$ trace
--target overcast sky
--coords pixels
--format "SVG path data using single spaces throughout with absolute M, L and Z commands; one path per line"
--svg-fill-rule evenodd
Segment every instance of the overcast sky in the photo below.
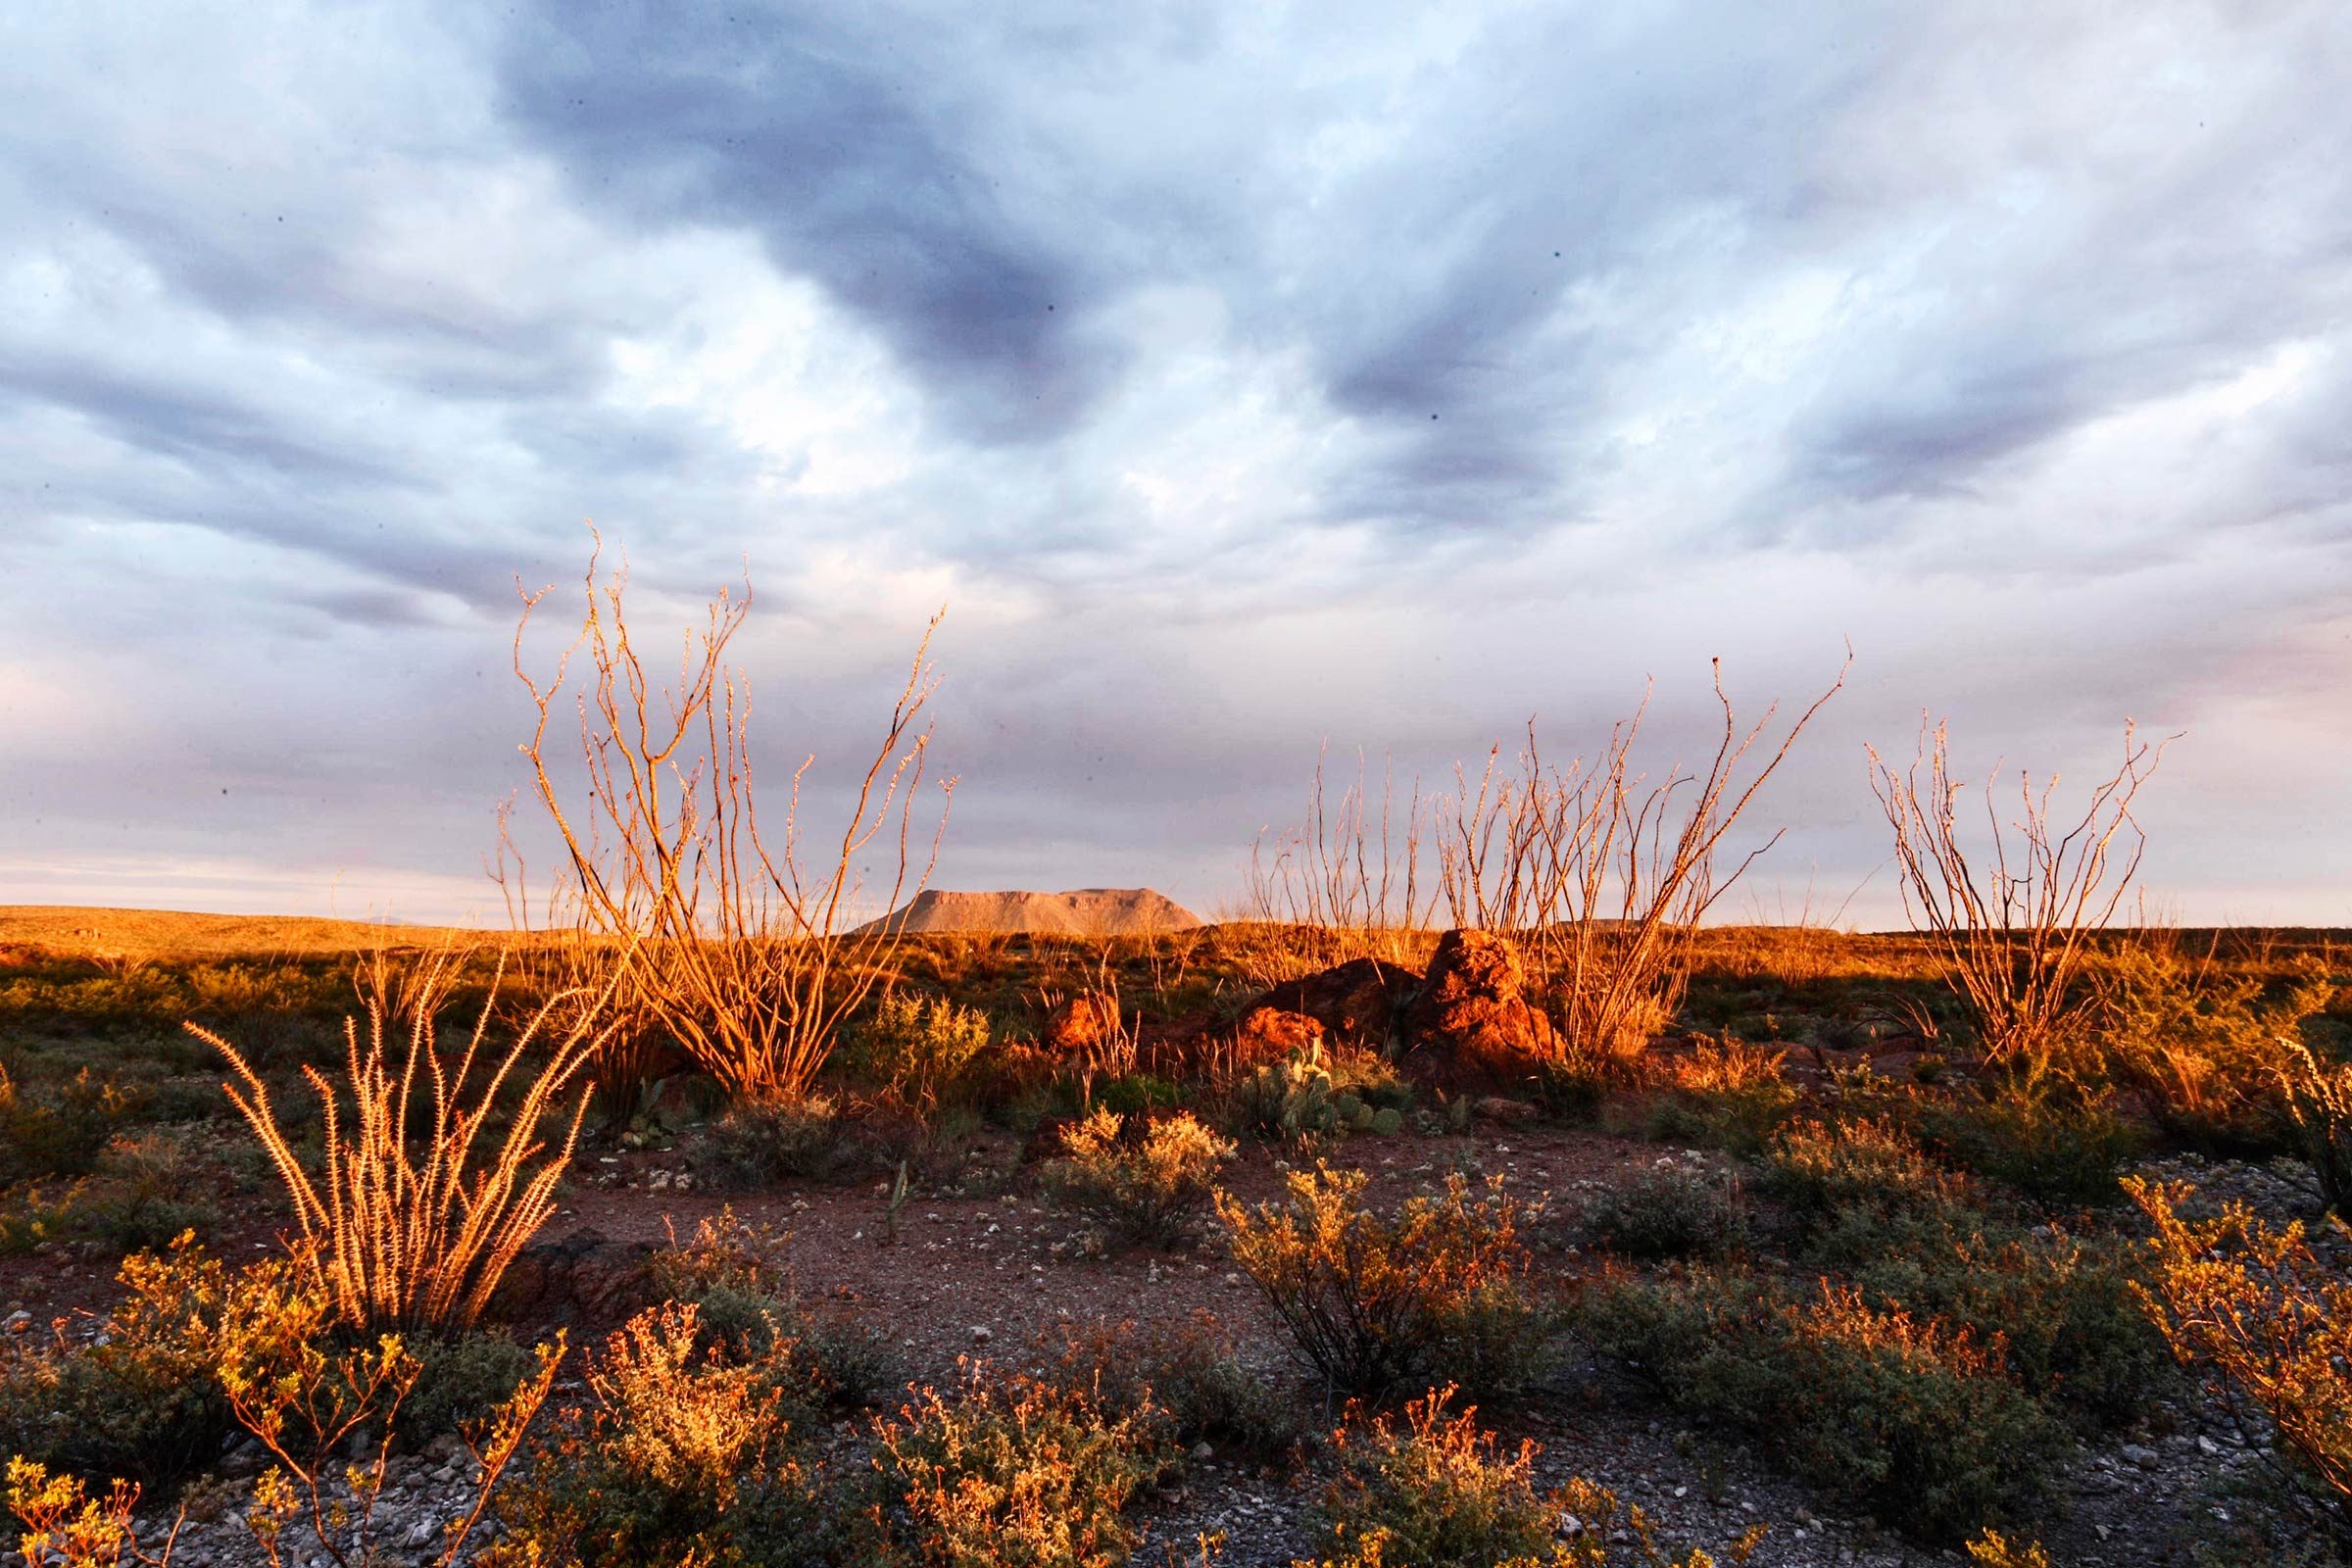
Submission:
M 0 8 L 0 900 L 448 918 L 498 911 L 478 869 L 530 710 L 508 666 L 517 579 L 577 594 L 591 516 L 634 563 L 641 635 L 675 626 L 747 561 L 759 603 L 739 648 L 760 699 L 762 755 L 847 765 L 877 724 L 924 619 L 945 602 L 937 763 L 963 776 L 939 882 L 964 888 L 1152 884 L 1205 910 L 1234 896 L 1252 834 L 1296 816 L 1320 743 L 1435 775 L 1535 718 L 1553 752 L 1588 751 L 1654 677 L 1653 768 L 1704 745 L 1714 655 L 1744 712 L 1812 696 L 1853 644 L 1853 675 L 1755 811 L 1788 832 L 1733 909 L 1894 912 L 1863 743 L 1907 752 L 1923 710 L 1948 715 L 1965 767 L 2025 763 L 2083 782 L 2116 755 L 2124 720 L 2183 735 L 2143 798 L 2150 891 L 2185 919 L 2352 921 L 2352 13 L 2339 3 L 1266 6 L 270 5 Z

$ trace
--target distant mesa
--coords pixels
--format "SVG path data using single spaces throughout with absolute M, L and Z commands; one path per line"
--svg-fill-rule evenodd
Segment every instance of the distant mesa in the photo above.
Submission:
M 1148 889 L 1085 889 L 1052 893 L 1024 891 L 973 892 L 925 891 L 901 909 L 860 929 L 868 931 L 1020 933 L 1048 933 L 1090 937 L 1134 936 L 1196 927 L 1203 923 L 1195 915 L 1158 892 Z

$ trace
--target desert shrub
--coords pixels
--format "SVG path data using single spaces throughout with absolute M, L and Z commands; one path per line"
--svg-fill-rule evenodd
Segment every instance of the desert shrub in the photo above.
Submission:
M 1721 1041 L 1703 1041 L 1668 1068 L 1663 1086 L 1647 1104 L 1642 1130 L 1651 1140 L 1722 1148 L 1749 1154 L 1762 1152 L 1774 1130 L 1785 1121 L 1797 1102 L 1797 1092 L 1784 1077 L 1785 1053 L 1741 1045 L 1728 1038 Z
M 1454 1381 L 1471 1388 L 1509 1390 L 1529 1380 L 1541 1359 L 1549 1325 L 1525 1293 L 1528 1254 L 1517 1234 L 1527 1208 L 1494 1183 L 1479 1196 L 1456 1174 L 1442 1195 L 1409 1197 L 1392 1217 L 1364 1206 L 1365 1174 L 1320 1165 L 1288 1175 L 1288 1203 L 1250 1206 L 1218 1194 L 1216 1201 L 1237 1261 L 1265 1294 L 1307 1363 L 1335 1389 L 1366 1396 L 1378 1396 L 1408 1376 Z
M 385 1486 L 391 1436 L 420 1373 L 419 1363 L 397 1334 L 358 1345 L 333 1333 L 337 1311 L 330 1287 L 314 1260 L 297 1256 L 277 1271 L 246 1271 L 224 1298 L 217 1338 L 217 1376 L 234 1418 L 275 1463 L 259 1477 L 243 1520 L 270 1563 L 282 1561 L 281 1542 L 287 1530 L 305 1522 L 320 1553 L 330 1559 L 377 1561 L 385 1544 L 375 1537 L 374 1507 Z M 354 1447 L 349 1462 L 337 1464 L 347 1446 L 370 1433 L 382 1438 L 369 1454 Z M 341 1479 L 353 1495 L 348 1503 L 332 1497 L 333 1479 Z M 554 1373 L 552 1359 L 536 1392 L 541 1397 Z
M 1304 1432 L 1289 1390 L 1241 1364 L 1232 1335 L 1203 1308 L 1186 1322 L 1054 1322 L 1042 1332 L 1033 1348 L 1045 1377 L 1060 1386 L 1085 1389 L 1112 1412 L 1162 1411 L 1177 1444 L 1188 1447 L 1199 1443 L 1268 1456 L 1287 1450 Z
M 1873 1307 L 1926 1314 L 1967 1328 L 1985 1343 L 2000 1339 L 2008 1371 L 2025 1391 L 2087 1426 L 2113 1426 L 2141 1414 L 2163 1388 L 2164 1347 L 2138 1307 L 2133 1286 L 2143 1272 L 2125 1245 L 2107 1240 L 2081 1240 L 2050 1228 L 2030 1234 L 1961 1230 L 1937 1223 L 1913 1223 L 1886 1228 L 1869 1255 L 1849 1264 L 1855 1281 Z
M 1938 1165 L 1912 1141 L 1885 1121 L 1801 1124 L 1777 1143 L 1767 1180 L 1801 1222 L 1800 1256 L 1814 1265 L 1851 1276 L 1874 1310 L 1917 1314 L 1967 1330 L 1982 1344 L 2001 1343 L 2003 1366 L 2025 1391 L 2091 1426 L 2116 1422 L 2140 1412 L 2156 1391 L 2163 1353 L 2132 1303 L 2134 1262 L 2113 1243 L 2081 1241 L 2049 1226 L 2030 1230 L 1984 1202 L 1982 1189 Z
M 2312 1166 L 2326 1201 L 2337 1216 L 2352 1221 L 2352 1063 L 2328 1063 L 2301 1041 L 2285 1041 L 2286 1056 L 2279 1073 L 2302 1152 Z
M 0 1257 L 22 1255 L 47 1243 L 68 1237 L 80 1227 L 87 1181 L 76 1181 L 62 1188 L 32 1184 L 0 1194 Z
M 1978 1568 L 2051 1568 L 2050 1558 L 2039 1543 L 2013 1543 L 1997 1531 L 1987 1530 L 1965 1544 L 1968 1560 Z
M 1775 1137 L 1767 1152 L 1764 1185 L 1807 1231 L 1815 1231 L 1855 1210 L 1877 1216 L 1935 1213 L 1968 1200 L 1973 1190 L 1965 1178 L 1939 1165 L 1912 1136 L 1886 1118 L 1845 1121 L 1808 1120 L 1791 1124 Z
M 1147 1119 L 1100 1109 L 1063 1130 L 1063 1155 L 1048 1163 L 1041 1174 L 1045 1188 L 1057 1203 L 1097 1219 L 1122 1240 L 1165 1245 L 1181 1239 L 1209 1201 L 1218 1165 L 1235 1152 L 1233 1145 L 1217 1137 L 1188 1112 Z
M 534 1364 L 532 1352 L 502 1331 L 471 1332 L 416 1336 L 408 1343 L 419 1365 L 419 1377 L 399 1411 L 402 1436 L 413 1446 L 477 1421 L 509 1399 L 529 1375 Z
M 2289 1144 L 2292 1130 L 2279 1073 L 2286 1064 L 2284 1042 L 2296 1036 L 2300 1021 L 2326 1007 L 2332 989 L 2323 971 L 2300 970 L 2284 998 L 2267 1002 L 2262 976 L 2141 943 L 2131 943 L 2114 954 L 2105 977 L 2106 1014 L 2100 1041 L 2110 1073 L 2135 1093 L 2165 1133 L 2207 1152 L 2251 1154 L 2274 1152 Z
M 2033 1500 L 2061 1451 L 2062 1432 L 2006 1375 L 2000 1344 L 1909 1312 L 1873 1309 L 1856 1289 L 1824 1282 L 1812 1299 L 1793 1298 L 1749 1275 L 1717 1272 L 1653 1283 L 1615 1278 L 1589 1292 L 1578 1312 L 1584 1331 L 1599 1349 L 1631 1362 L 1654 1380 L 1675 1405 L 1770 1434 L 1777 1451 L 1806 1481 L 1850 1494 L 1903 1529 L 1933 1537 L 1954 1537 Z
M 119 1129 L 136 1115 L 141 1096 L 112 1076 L 95 1074 L 86 1066 L 40 1098 L 22 1089 L 4 1065 L 0 1065 L 0 1188 L 27 1181 L 89 1173 Z
M 1126 1561 L 1138 1536 L 1122 1512 L 1137 1492 L 1156 1481 L 1174 1463 L 1163 1417 L 1153 1408 L 1112 1413 L 1087 1391 L 1015 1374 L 993 1374 L 967 1361 L 953 1398 L 926 1387 L 877 1431 L 874 1464 L 881 1478 L 881 1495 L 873 1510 L 880 1561 L 932 1568 L 1108 1568 Z
M 2079 1203 L 2112 1202 L 2121 1199 L 2117 1168 L 2142 1146 L 2136 1129 L 2074 1086 L 2056 1084 L 2034 1087 L 2018 1084 L 2003 1086 L 1984 1099 L 1956 1099 L 1936 1105 L 1922 1116 L 1922 1131 L 1930 1143 L 1959 1167 L 2043 1200 Z
M 694 1300 L 722 1288 L 773 1296 L 789 1293 L 791 1277 L 784 1257 L 790 1235 L 775 1227 L 740 1220 L 728 1204 L 717 1215 L 701 1218 L 693 1235 L 682 1244 L 671 1229 L 666 1246 L 654 1251 L 646 1263 L 648 1284 L 663 1298 Z
M 1151 1073 L 1137 1072 L 1097 1085 L 1093 1091 L 1093 1103 L 1100 1108 L 1124 1114 L 1135 1114 L 1172 1108 L 1183 1101 L 1183 1092 L 1174 1082 Z
M 182 1520 L 162 1531 L 149 1531 L 143 1542 L 134 1519 L 141 1489 L 119 1480 L 101 1496 L 91 1497 L 79 1477 L 50 1474 L 46 1466 L 17 1456 L 8 1459 L 4 1503 L 22 1527 L 17 1545 L 24 1562 L 52 1568 L 170 1568 Z
M 1690 1168 L 1666 1159 L 1624 1185 L 1611 1188 L 1588 1200 L 1579 1218 L 1585 1235 L 1611 1250 L 1633 1257 L 1655 1258 L 1720 1255 L 1745 1246 L 1746 1218 L 1737 1179 Z
M 185 996 L 169 975 L 143 963 L 115 963 L 80 958 L 49 963 L 0 986 L 0 1019 L 17 1028 L 58 1034 L 110 1036 L 142 1030 L 167 1030 L 183 1014 L 178 1005 Z
M 809 1097 L 793 1103 L 763 1101 L 738 1102 L 701 1132 L 692 1153 L 697 1170 L 717 1187 L 739 1191 L 755 1191 L 785 1180 L 822 1180 L 839 1172 L 851 1157 L 834 1104 L 821 1097 Z
M 1538 1493 L 1533 1477 L 1537 1446 L 1527 1441 L 1509 1454 L 1475 1424 L 1475 1407 L 1450 1415 L 1445 1410 L 1455 1390 L 1435 1390 L 1407 1404 L 1401 1431 L 1387 1414 L 1363 1422 L 1357 1411 L 1332 1435 L 1338 1472 L 1318 1509 L 1328 1546 L 1320 1568 L 1600 1568 L 1617 1563 L 1638 1563 L 1656 1568 L 1705 1568 L 1713 1559 L 1698 1551 L 1672 1558 L 1657 1544 L 1652 1527 L 1641 1508 L 1626 1509 L 1614 1494 L 1579 1478 L 1555 1493 Z M 1764 1533 L 1756 1526 L 1732 1546 L 1730 1561 L 1744 1562 Z
M 476 1161 L 475 1144 L 499 1108 L 501 1091 L 566 998 L 552 998 L 519 1028 L 504 1055 L 474 1072 L 495 1010 L 495 979 L 458 1061 L 444 1065 L 437 1051 L 436 1022 L 466 960 L 445 952 L 416 973 L 402 1000 L 409 1026 L 405 1057 L 396 1069 L 386 1051 L 387 1004 L 380 992 L 368 1001 L 367 1041 L 350 1022 L 344 1085 L 356 1113 L 347 1131 L 336 1085 L 314 1067 L 302 1073 L 323 1107 L 324 1178 L 314 1178 L 281 1126 L 267 1084 L 231 1043 L 191 1023 L 190 1032 L 222 1052 L 243 1087 L 230 1097 L 273 1162 L 294 1203 L 305 1247 L 315 1253 L 343 1324 L 355 1328 L 469 1328 L 478 1320 L 510 1263 L 555 1211 L 554 1190 L 569 1163 L 588 1102 L 582 1092 L 559 1146 L 540 1143 L 542 1123 L 560 1119 L 560 1102 L 598 1048 L 594 1007 L 578 1008 L 544 1058 L 522 1078 L 495 1153 Z M 411 1150 L 412 1128 L 422 1128 L 423 1158 Z M 414 1094 L 420 1080 L 429 1080 L 429 1099 L 420 1107 Z
M 869 1409 L 906 1385 L 906 1367 L 896 1343 L 885 1331 L 842 1314 L 804 1314 L 797 1326 L 796 1351 L 810 1392 L 832 1410 Z
M 184 1237 L 165 1254 L 137 1253 L 124 1259 L 117 1275 L 124 1298 L 109 1316 L 102 1335 L 81 1346 L 62 1338 L 0 1351 L 0 1451 L 19 1453 L 61 1472 L 136 1482 L 151 1489 L 176 1480 L 214 1459 L 234 1422 L 217 1377 L 220 1328 L 229 1297 L 256 1269 L 281 1272 L 291 1265 L 271 1261 L 237 1274 Z
M 209 1232 L 220 1216 L 197 1183 L 197 1168 L 183 1138 L 166 1129 L 153 1129 L 133 1134 L 119 1134 L 109 1145 L 98 1164 L 104 1181 L 86 1218 L 88 1228 L 125 1251 L 166 1246 L 184 1231 Z
M 612 1336 L 585 1373 L 592 1401 L 564 1411 L 558 1430 L 541 1445 L 525 1479 L 506 1491 L 496 1507 L 507 1534 L 478 1559 L 488 1568 L 533 1568 L 542 1563 L 590 1563 L 619 1568 L 678 1563 L 817 1563 L 832 1560 L 833 1544 L 794 1424 L 795 1409 L 761 1367 L 703 1345 L 696 1306 L 670 1303 L 644 1311 Z
M 699 1347 L 764 1367 L 769 1381 L 796 1401 L 841 1408 L 866 1408 L 902 1383 L 900 1358 L 888 1334 L 839 1315 L 812 1313 L 799 1303 L 785 1253 L 790 1235 L 776 1228 L 738 1220 L 730 1207 L 700 1221 L 693 1236 L 682 1244 L 674 1236 L 647 1260 L 647 1282 L 654 1295 L 697 1307 Z
M 2133 1180 L 2127 1189 L 2154 1225 L 2152 1278 L 2136 1292 L 2176 1358 L 2207 1375 L 2209 1389 L 2254 1429 L 2272 1428 L 2292 1461 L 2296 1494 L 2345 1544 L 2352 1544 L 2352 1283 L 2313 1256 L 2299 1223 L 2274 1229 L 2234 1200 L 2208 1219 L 2187 1218 L 2180 1210 L 2193 1195 L 2185 1186 L 2164 1186 Z
M 933 1111 L 988 1048 L 992 1039 L 988 1015 L 980 1009 L 961 1006 L 946 997 L 925 999 L 899 991 L 884 996 L 856 1034 L 851 1064 L 871 1078 L 876 1086 L 904 1108 L 923 1116 Z

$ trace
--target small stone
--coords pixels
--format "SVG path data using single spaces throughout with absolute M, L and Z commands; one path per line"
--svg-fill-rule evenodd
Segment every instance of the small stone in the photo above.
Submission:
M 977 1345 L 984 1345 L 990 1343 L 993 1339 L 993 1331 L 985 1326 L 974 1326 L 970 1331 L 972 1342 Z

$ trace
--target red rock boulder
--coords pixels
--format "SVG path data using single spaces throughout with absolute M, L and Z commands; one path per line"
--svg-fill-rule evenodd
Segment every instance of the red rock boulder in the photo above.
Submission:
M 1405 1008 L 1401 1021 L 1407 1052 L 1401 1062 L 1409 1077 L 1447 1090 L 1523 1085 L 1539 1063 L 1556 1054 L 1556 1043 L 1550 1019 L 1524 995 L 1526 976 L 1519 955 L 1507 940 L 1484 931 L 1456 929 L 1443 934 L 1423 987 Z
M 1315 1019 L 1333 1043 L 1379 1053 L 1389 1045 L 1397 1008 L 1421 982 L 1410 969 L 1361 957 L 1320 972 L 1277 985 L 1260 1000 L 1259 1006 Z
M 1065 1000 L 1053 1009 L 1045 1025 L 1042 1043 L 1049 1053 L 1062 1057 L 1094 1051 L 1117 1034 L 1122 1019 L 1117 998 L 1105 992 L 1089 991 Z
M 1322 1045 L 1326 1038 L 1325 1024 L 1311 1015 L 1261 1003 L 1243 1015 L 1236 1027 L 1229 1066 L 1245 1070 Z

